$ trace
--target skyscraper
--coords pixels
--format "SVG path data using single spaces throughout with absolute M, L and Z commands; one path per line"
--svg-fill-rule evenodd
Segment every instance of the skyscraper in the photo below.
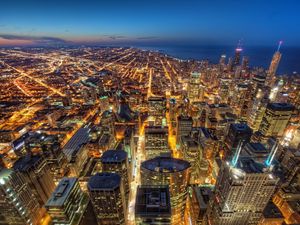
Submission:
M 88 142 L 90 138 L 89 133 L 90 129 L 85 127 L 83 127 L 77 130 L 77 131 L 71 138 L 64 146 L 62 150 L 66 158 L 69 165 L 68 166 L 70 169 L 70 173 L 75 176 L 79 175 L 88 159 L 87 148 L 84 147 Z
M 267 106 L 266 110 L 262 119 L 259 130 L 265 138 L 273 136 L 276 137 L 280 137 L 283 135 L 286 128 L 293 112 L 294 108 L 294 106 L 290 104 L 286 103 L 269 103 Z
M 277 51 L 274 54 L 271 62 L 269 68 L 266 80 L 266 83 L 267 85 L 272 87 L 275 83 L 276 79 L 276 74 L 277 70 L 281 57 L 280 48 L 282 44 L 282 41 L 280 41 L 278 47 Z
M 233 155 L 238 147 L 239 143 L 243 142 L 241 143 L 244 145 L 248 142 L 249 142 L 252 135 L 252 131 L 250 127 L 247 124 L 243 123 L 237 123 L 233 124 L 230 124 L 227 135 L 226 134 L 225 140 L 225 144 L 227 152 L 226 157 L 229 157 Z
M 155 126 L 146 126 L 145 129 L 145 149 L 146 159 L 150 159 L 159 156 L 163 155 L 170 154 L 170 150 L 168 144 L 168 129 L 167 127 Z
M 249 68 L 249 58 L 246 56 L 245 55 L 242 59 L 242 70 L 248 70 Z
M 142 185 L 168 185 L 170 193 L 171 198 L 172 220 L 172 224 L 182 224 L 185 210 L 187 194 L 187 187 L 189 179 L 190 173 L 190 163 L 184 160 L 167 157 L 157 157 L 152 159 L 142 162 L 141 167 L 141 179 Z
M 70 178 L 64 177 L 60 182 L 48 200 L 45 206 L 47 211 L 51 218 L 54 225 L 67 224 L 77 225 L 81 221 L 77 218 L 81 218 L 88 202 L 85 198 L 85 205 L 83 199 L 84 199 L 84 195 L 80 188 L 79 183 L 77 178 Z
M 135 219 L 137 225 L 171 225 L 171 210 L 169 190 L 168 186 L 152 185 L 154 186 L 139 186 L 137 190 L 135 209 Z
M 20 225 L 29 224 L 35 225 L 39 224 L 40 220 L 42 216 L 40 209 L 40 205 L 35 196 L 30 188 L 27 184 L 22 174 L 12 171 L 14 170 L 8 169 L 0 168 L 0 224 L 16 225 Z
M 241 41 L 239 41 L 236 49 L 235 50 L 234 64 L 235 66 L 240 64 L 241 54 L 241 53 L 243 50 L 241 46 Z
M 154 119 L 155 123 L 155 125 L 161 125 L 163 117 L 165 117 L 166 113 L 166 98 L 164 97 L 149 97 L 148 100 L 148 108 L 149 110 L 148 115 Z
M 241 119 L 245 120 L 248 107 L 251 96 L 251 86 L 247 83 L 238 83 L 235 87 L 232 97 L 231 106 L 234 110 L 235 114 L 239 116 Z
M 238 160 L 236 165 L 234 166 L 228 162 L 223 162 L 220 170 L 215 189 L 215 193 L 212 199 L 205 219 L 206 223 L 204 224 L 215 225 L 256 225 L 259 221 L 262 215 L 264 209 L 268 203 L 274 191 L 279 180 L 273 174 L 265 165 L 257 162 L 250 157 L 240 157 Z
M 228 71 L 232 71 L 233 69 L 233 59 L 230 57 L 228 60 L 227 69 Z
M 191 102 L 198 100 L 200 97 L 200 88 L 201 84 L 200 83 L 200 79 L 201 73 L 196 72 L 192 72 L 189 79 L 188 88 L 188 97 Z
M 46 160 L 42 156 L 38 155 L 34 156 L 28 155 L 21 158 L 15 162 L 13 169 L 16 171 L 21 173 L 24 177 L 27 183 L 32 191 L 39 202 L 42 207 L 51 195 L 54 190 L 55 186 L 54 179 L 51 174 L 51 172 Z
M 224 54 L 222 54 L 220 58 L 219 63 L 221 66 L 225 66 L 226 60 L 226 55 Z
M 89 194 L 92 204 L 94 212 L 97 218 L 98 225 L 125 225 L 127 216 L 126 210 L 125 195 L 123 188 L 121 177 L 115 173 L 97 173 L 96 175 L 92 176 L 89 180 L 87 185 Z
M 194 184 L 194 183 L 198 183 L 199 175 L 199 169 L 202 157 L 202 152 L 200 148 L 200 144 L 194 140 L 194 139 L 189 136 L 182 136 L 181 139 L 181 147 L 183 154 L 183 158 L 191 164 L 191 172 L 190 179 L 189 183 Z
M 115 116 L 114 112 L 110 111 L 111 110 L 107 110 L 102 113 L 101 122 L 100 124 L 102 127 L 103 132 L 109 134 L 113 139 L 115 136 L 115 125 L 114 127 L 115 120 Z
M 127 153 L 123 150 L 109 150 L 104 152 L 101 158 L 102 170 L 104 172 L 116 173 L 119 174 L 122 180 L 122 184 L 124 185 L 124 190 L 126 198 L 126 204 L 128 201 L 130 189 L 129 185 L 130 181 L 129 179 L 130 175 L 130 169 L 129 167 Z
M 251 107 L 249 108 L 248 113 L 247 122 L 251 128 L 254 132 L 258 131 L 259 128 L 269 100 L 263 93 L 261 89 L 258 89 L 258 92 Z
M 193 122 L 192 117 L 184 116 L 178 116 L 177 119 L 176 139 L 176 142 L 179 146 L 180 142 L 180 138 L 183 136 L 189 135 L 192 129 Z
M 204 186 L 192 185 L 189 189 L 189 193 L 188 198 L 187 207 L 189 207 L 189 213 L 192 224 L 202 225 L 203 224 L 203 220 L 207 210 L 207 208 L 209 205 L 209 201 L 213 194 L 213 192 L 212 187 L 208 186 Z
M 220 83 L 218 92 L 220 100 L 220 103 L 227 103 L 228 101 L 229 94 L 230 80 L 228 79 L 220 79 Z

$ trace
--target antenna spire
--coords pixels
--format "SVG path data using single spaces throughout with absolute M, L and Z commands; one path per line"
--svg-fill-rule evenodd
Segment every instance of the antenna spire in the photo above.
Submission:
M 278 142 L 274 142 L 276 143 L 273 145 L 269 155 L 265 163 L 266 163 L 267 166 L 270 166 L 271 165 L 273 160 L 275 156 L 279 146 Z
M 277 51 L 279 52 L 280 49 L 283 42 L 284 41 L 279 41 L 278 47 Z
M 242 41 L 240 38 L 237 45 L 236 51 L 242 51 Z
M 238 144 L 236 152 L 232 160 L 232 164 L 234 168 L 235 167 L 238 161 L 239 157 L 242 147 L 242 145 L 243 141 L 241 139 Z

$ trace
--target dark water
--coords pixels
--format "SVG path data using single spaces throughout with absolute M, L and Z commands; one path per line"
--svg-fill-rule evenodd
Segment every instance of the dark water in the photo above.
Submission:
M 162 52 L 177 58 L 184 59 L 207 59 L 213 63 L 218 63 L 221 55 L 224 54 L 227 56 L 227 61 L 229 57 L 234 56 L 234 52 L 235 46 L 170 46 L 166 47 L 160 46 L 135 46 L 143 49 L 152 50 L 158 50 Z M 242 56 L 249 56 L 249 62 L 251 67 L 260 66 L 266 68 L 268 68 L 271 61 L 273 55 L 276 50 L 276 46 L 272 47 L 250 46 L 249 47 L 245 46 L 243 49 Z M 278 74 L 292 74 L 295 72 L 300 73 L 300 47 L 290 47 L 282 46 L 280 51 L 282 55 L 278 70 Z

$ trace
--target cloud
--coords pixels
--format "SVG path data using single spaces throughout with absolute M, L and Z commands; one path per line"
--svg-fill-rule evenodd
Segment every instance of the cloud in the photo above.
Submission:
M 97 37 L 84 37 L 79 39 L 75 37 L 71 37 L 70 39 L 64 39 L 56 37 L 46 36 L 24 35 L 9 34 L 5 33 L 0 34 L 0 45 L 19 46 L 17 45 L 38 46 L 54 46 L 69 45 L 71 46 L 83 44 L 109 44 L 107 43 L 116 44 L 128 44 L 146 42 L 155 42 L 163 40 L 157 36 L 128 36 L 117 34 L 105 34 L 101 36 Z M 64 32 L 70 32 L 67 28 Z
M 4 34 L 0 34 L 0 38 L 11 41 L 30 41 L 34 44 L 39 45 L 60 45 L 69 44 L 70 42 L 71 41 L 67 41 L 61 38 L 44 36 L 34 36 L 20 35 Z
M 121 35 L 120 35 L 104 35 L 102 36 L 110 39 L 113 40 L 124 39 L 128 37 Z
M 142 40 L 149 40 L 158 39 L 158 37 L 156 36 L 140 36 L 142 37 L 138 37 L 135 39 Z

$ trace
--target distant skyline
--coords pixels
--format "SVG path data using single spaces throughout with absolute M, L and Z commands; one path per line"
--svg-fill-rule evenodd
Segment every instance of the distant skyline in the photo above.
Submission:
M 66 44 L 70 45 L 85 44 L 110 44 L 121 45 L 144 44 L 166 44 L 225 45 L 235 45 L 241 38 L 243 45 L 276 45 L 279 40 L 283 40 L 285 46 L 300 46 L 300 2 L 296 0 L 279 1 L 275 0 L 271 1 L 251 0 L 253 1 L 233 0 L 188 1 L 170 0 L 161 1 L 157 0 L 148 1 L 138 0 L 125 1 L 123 0 L 102 1 L 91 0 L 79 1 L 54 0 L 50 1 L 35 1 L 31 0 L 25 1 L 18 0 L 1 2 L 0 25 L 0 46 L 49 45 Z

